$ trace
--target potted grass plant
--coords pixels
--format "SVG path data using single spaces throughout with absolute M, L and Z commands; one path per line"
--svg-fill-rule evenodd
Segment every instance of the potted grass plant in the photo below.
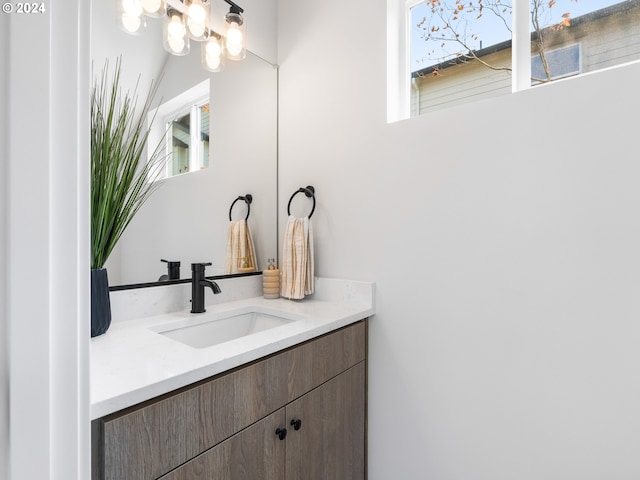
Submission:
M 121 58 L 118 58 L 113 72 L 109 74 L 109 65 L 107 60 L 101 75 L 94 80 L 91 101 L 91 335 L 95 337 L 106 332 L 111 322 L 111 314 L 108 285 L 108 279 L 105 263 L 125 230 L 144 203 L 161 184 L 160 178 L 167 161 L 164 145 L 165 137 L 156 145 L 147 145 L 153 120 L 147 121 L 158 85 L 152 81 L 143 104 L 138 106 L 137 86 L 133 93 L 123 91 L 120 78 Z

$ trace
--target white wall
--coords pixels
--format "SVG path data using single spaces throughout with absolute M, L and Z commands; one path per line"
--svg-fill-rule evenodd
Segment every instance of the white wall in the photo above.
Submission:
M 6 249 L 2 275 L 8 281 L 2 285 L 8 342 L 2 355 L 8 355 L 9 391 L 3 371 L 0 393 L 5 401 L 8 393 L 10 410 L 9 450 L 4 444 L 6 430 L 2 428 L 2 464 L 11 480 L 85 479 L 89 477 L 88 364 L 89 337 L 88 162 L 89 150 L 88 79 L 89 75 L 88 28 L 89 13 L 86 1 L 60 0 L 53 5 L 47 4 L 45 13 L 30 16 L 13 14 L 3 21 L 4 53 L 2 77 L 6 91 L 7 110 L 2 114 L 4 143 L 2 190 L 6 205 L 2 223 Z M 6 407 L 3 402 L 0 415 L 6 419 Z
M 640 385 L 638 381 L 640 293 L 640 235 L 636 113 L 640 108 L 640 63 L 392 124 L 386 124 L 386 2 L 279 0 L 280 128 L 280 215 L 292 191 L 307 183 L 316 186 L 318 205 L 315 216 L 317 275 L 377 281 L 377 312 L 370 325 L 369 420 L 369 480 L 428 478 L 432 480 L 637 479 L 640 475 Z
M 7 256 L 6 247 L 6 233 L 5 226 L 7 221 L 6 212 L 6 194 L 8 189 L 6 167 L 6 162 L 2 161 L 0 165 L 0 309 L 0 480 L 7 480 L 8 476 L 9 419 L 9 388 L 7 324 L 6 287 L 8 281 L 6 267 Z M 0 158 L 6 159 L 8 151 L 7 146 L 6 131 L 8 123 L 7 106 L 7 98 L 8 92 L 7 79 L 8 75 L 4 68 L 8 63 L 8 54 L 6 48 L 1 48 L 0 53 L 0 121 Z M 0 20 L 0 44 L 8 46 L 9 30 L 9 15 L 1 15 Z
M 137 81 L 141 81 L 138 90 L 140 98 L 139 103 L 143 102 L 150 82 L 159 78 L 165 61 L 169 55 L 162 46 L 162 21 L 158 19 L 148 19 L 147 24 L 147 30 L 143 34 L 134 36 L 126 33 L 118 27 L 117 18 L 117 1 L 91 0 L 91 58 L 93 65 L 93 76 L 99 78 L 104 67 L 105 60 L 109 60 L 109 71 L 111 76 L 117 57 L 122 57 L 121 80 L 123 91 L 134 91 Z

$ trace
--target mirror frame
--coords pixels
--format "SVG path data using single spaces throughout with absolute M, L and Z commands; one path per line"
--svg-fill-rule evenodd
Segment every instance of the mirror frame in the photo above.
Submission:
M 154 282 L 150 282 L 119 285 L 109 286 L 109 291 L 112 292 L 145 288 L 183 284 L 189 284 L 193 282 L 189 277 L 185 279 L 171 280 Z M 257 271 L 255 272 L 242 273 L 211 276 L 207 276 L 204 278 L 215 281 L 225 279 L 262 275 L 262 271 Z

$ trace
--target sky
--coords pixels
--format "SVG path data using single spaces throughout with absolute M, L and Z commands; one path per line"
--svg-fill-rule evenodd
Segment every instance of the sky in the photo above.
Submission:
M 411 70 L 415 71 L 441 62 L 446 57 L 451 58 L 459 46 L 450 43 L 441 48 L 442 41 L 426 41 L 422 38 L 423 32 L 418 26 L 423 18 L 427 18 L 426 26 L 431 16 L 431 10 L 424 1 L 411 10 Z M 479 49 L 481 41 L 483 48 L 499 43 L 510 38 L 510 33 L 501 20 L 489 13 L 485 12 L 481 18 L 477 19 L 475 14 L 471 16 L 467 32 L 477 33 L 477 40 L 469 40 L 473 49 Z M 572 18 L 618 3 L 624 3 L 619 0 L 555 0 L 555 4 L 549 11 L 554 15 L 546 19 L 545 26 L 554 23 L 558 23 L 563 13 L 569 12 Z M 441 0 L 442 5 L 454 5 L 456 0 Z M 468 4 L 470 0 L 462 0 L 463 3 Z M 502 0 L 509 4 L 510 0 Z M 473 0 L 474 4 L 478 0 Z

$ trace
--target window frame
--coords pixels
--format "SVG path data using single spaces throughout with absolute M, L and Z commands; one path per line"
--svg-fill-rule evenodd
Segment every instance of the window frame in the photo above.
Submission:
M 154 111 L 149 113 L 148 122 L 153 122 L 149 138 L 151 144 L 156 145 L 164 141 L 165 154 L 171 157 L 173 149 L 172 144 L 171 125 L 177 119 L 189 114 L 190 118 L 189 131 L 190 142 L 189 149 L 189 171 L 175 174 L 172 173 L 173 162 L 171 158 L 167 161 L 163 174 L 159 176 L 158 180 L 173 178 L 189 173 L 200 171 L 207 168 L 210 161 L 205 161 L 203 148 L 199 139 L 201 120 L 198 114 L 200 108 L 210 102 L 210 79 L 207 79 L 158 106 Z M 209 115 L 212 109 L 209 108 Z
M 411 111 L 411 90 L 413 84 L 411 80 L 411 8 L 423 2 L 423 0 L 387 0 L 387 17 L 388 21 L 387 36 L 387 53 L 388 61 L 387 90 L 388 94 L 387 107 L 387 123 L 412 118 Z M 517 6 L 522 4 L 514 0 L 512 8 L 512 93 L 533 88 L 530 82 L 531 72 L 531 62 L 529 20 L 529 6 L 528 1 L 525 9 Z M 393 70 L 399 77 L 394 78 Z
M 163 118 L 163 123 L 168 133 L 176 120 L 189 114 L 189 170 L 181 173 L 189 173 L 207 168 L 205 162 L 204 153 L 200 139 L 201 129 L 201 117 L 199 114 L 202 107 L 210 103 L 210 99 L 208 95 L 195 100 L 189 105 L 184 105 L 180 109 L 167 113 Z M 165 146 L 165 152 L 169 157 L 172 153 L 173 149 L 172 142 L 172 135 L 167 135 Z M 166 164 L 165 178 L 170 178 L 181 174 L 172 174 L 173 166 L 173 161 L 171 160 Z
M 387 77 L 388 106 L 387 119 L 388 123 L 421 115 L 411 113 L 411 59 L 412 38 L 411 9 L 424 1 L 419 0 L 387 0 L 388 20 L 387 40 L 388 54 L 387 67 L 389 71 Z M 512 0 L 511 74 L 511 92 L 515 93 L 533 88 L 542 88 L 548 84 L 566 80 L 612 68 L 619 68 L 629 64 L 640 62 L 637 56 L 633 60 L 619 62 L 603 68 L 593 68 L 585 63 L 586 47 L 578 37 L 573 42 L 549 50 L 550 53 L 567 48 L 578 48 L 578 70 L 553 76 L 550 82 L 540 82 L 532 81 L 532 61 L 535 56 L 531 50 L 530 2 Z M 601 8 L 617 8 L 612 14 L 624 13 L 624 7 L 618 11 L 619 3 L 612 3 Z M 600 9 L 596 9 L 582 12 L 577 18 L 584 17 Z M 635 1 L 628 9 L 637 9 Z M 401 77 L 395 78 L 392 70 Z M 392 22 L 398 23 L 395 27 Z

